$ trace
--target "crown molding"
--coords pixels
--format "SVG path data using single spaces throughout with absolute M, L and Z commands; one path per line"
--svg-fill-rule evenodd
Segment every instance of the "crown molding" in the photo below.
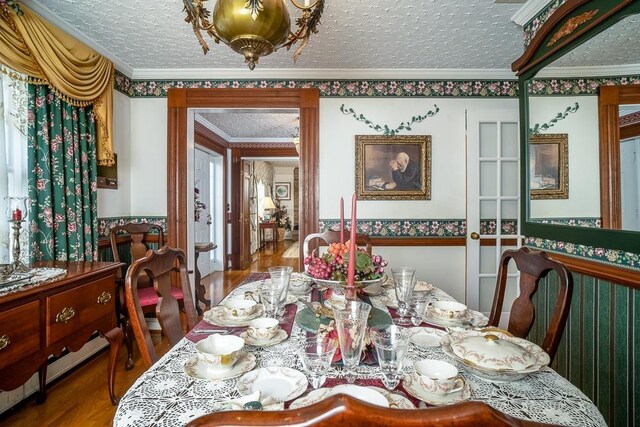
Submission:
M 541 70 L 534 78 L 571 78 L 573 79 L 587 77 L 608 77 L 623 76 L 640 75 L 640 64 L 629 64 L 625 65 L 595 66 L 567 67 L 547 67 Z
M 225 140 L 229 143 L 232 142 L 232 138 L 227 134 L 207 120 L 199 114 L 195 114 L 195 121 L 196 121 L 212 132 Z
M 532 19 L 536 17 L 540 11 L 544 9 L 544 7 L 550 3 L 550 0 L 528 0 L 528 2 L 524 5 L 512 16 L 511 21 L 522 27 L 529 23 Z
M 200 80 L 204 79 L 213 80 L 254 80 L 258 79 L 271 80 L 412 80 L 516 80 L 515 74 L 509 69 L 316 69 L 300 69 L 290 68 L 278 69 L 262 68 L 252 71 L 246 68 L 208 69 L 182 68 L 184 69 L 133 69 L 132 80 Z
M 85 44 L 110 60 L 119 71 L 128 76 L 130 76 L 134 73 L 134 69 L 122 60 L 110 50 L 78 30 L 50 9 L 39 2 L 34 0 L 21 0 L 21 3 L 48 21 L 67 33 Z

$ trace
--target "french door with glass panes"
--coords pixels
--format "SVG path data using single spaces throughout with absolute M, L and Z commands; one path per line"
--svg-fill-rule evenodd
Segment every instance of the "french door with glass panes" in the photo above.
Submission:
M 518 109 L 476 109 L 467 113 L 467 239 L 466 243 L 467 255 L 467 305 L 472 309 L 486 313 L 490 313 L 496 284 L 497 270 L 501 255 L 504 250 L 519 247 L 521 242 L 518 221 L 520 214 L 520 185 Z M 508 319 L 508 311 L 518 292 L 518 274 L 514 267 L 510 266 L 504 304 L 503 321 Z

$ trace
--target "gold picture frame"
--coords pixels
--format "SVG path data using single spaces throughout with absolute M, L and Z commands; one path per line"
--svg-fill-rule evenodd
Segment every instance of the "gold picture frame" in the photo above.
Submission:
M 394 136 L 380 135 L 356 135 L 355 153 L 356 161 L 355 169 L 356 189 L 357 197 L 361 200 L 431 200 L 431 135 Z
M 529 137 L 529 181 L 530 197 L 533 200 L 548 199 L 569 199 L 568 148 L 568 134 L 537 134 Z

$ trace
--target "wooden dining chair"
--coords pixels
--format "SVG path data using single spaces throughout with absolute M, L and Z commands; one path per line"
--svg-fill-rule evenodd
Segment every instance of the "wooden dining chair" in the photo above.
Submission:
M 123 268 L 115 273 L 119 291 L 116 306 L 119 324 L 124 332 L 124 340 L 128 355 L 125 367 L 129 371 L 133 366 L 133 345 L 134 337 L 125 303 L 124 292 L 124 281 L 127 270 L 133 262 L 143 257 L 149 249 L 160 248 L 164 245 L 164 234 L 161 226 L 148 223 L 129 223 L 113 227 L 110 231 L 110 243 L 114 262 L 123 262 Z M 144 272 L 138 280 L 138 287 L 139 297 L 142 308 L 145 313 L 153 313 L 158 298 Z M 172 291 L 177 300 L 182 300 L 182 290 L 174 287 Z
M 390 426 L 409 427 L 539 427 L 551 425 L 517 419 L 504 414 L 484 403 L 478 402 L 466 402 L 446 407 L 431 408 L 420 410 L 404 410 L 384 408 L 362 402 L 349 396 L 338 394 L 306 407 L 294 410 L 276 411 L 234 411 L 213 413 L 201 417 L 189 423 L 186 427 L 213 427 L 217 426 L 234 427 L 259 426 L 332 427 L 338 425 L 342 427 L 386 427 Z
M 127 272 L 125 279 L 125 298 L 134 335 L 147 369 L 151 367 L 158 359 L 146 322 L 142 302 L 142 295 L 138 286 L 140 278 L 147 280 L 152 284 L 151 288 L 156 295 L 155 313 L 163 332 L 169 340 L 171 346 L 176 345 L 183 337 L 183 330 L 180 318 L 181 308 L 184 312 L 186 319 L 186 329 L 191 330 L 195 326 L 197 317 L 191 292 L 185 254 L 181 249 L 174 249 L 164 245 L 159 251 L 149 250 L 145 256 L 133 262 Z M 172 278 L 175 274 L 181 287 L 182 305 L 176 297 L 172 285 Z
M 316 240 L 324 241 L 328 245 L 340 242 L 340 232 L 338 231 L 330 230 L 322 233 L 314 233 L 306 236 L 303 242 L 303 255 L 306 259 L 310 252 L 310 248 L 315 248 Z M 372 255 L 372 245 L 369 236 L 361 233 L 356 233 L 356 242 L 358 246 L 365 246 L 368 254 Z M 344 230 L 345 239 L 349 239 L 350 234 L 350 230 Z
M 567 320 L 572 296 L 573 280 L 571 273 L 562 263 L 549 259 L 545 252 L 537 251 L 524 247 L 516 250 L 507 250 L 503 253 L 499 266 L 497 283 L 488 325 L 498 326 L 502 310 L 508 275 L 509 262 L 513 260 L 520 273 L 520 295 L 515 299 L 511 308 L 507 331 L 517 337 L 526 338 L 532 328 L 535 316 L 535 312 L 532 299 L 538 288 L 539 281 L 551 271 L 556 271 L 560 285 L 559 293 L 546 335 L 541 346 L 544 351 L 548 353 L 552 362 L 559 345 Z

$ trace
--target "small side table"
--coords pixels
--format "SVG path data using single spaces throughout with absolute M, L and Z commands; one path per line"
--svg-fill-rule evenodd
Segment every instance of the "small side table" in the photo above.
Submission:
M 211 304 L 210 300 L 206 299 L 205 295 L 206 291 L 201 281 L 201 274 L 198 267 L 198 260 L 200 253 L 206 253 L 217 248 L 217 245 L 211 242 L 207 243 L 195 243 L 195 286 L 196 300 L 195 302 L 197 311 L 199 316 L 203 316 L 203 311 L 200 307 L 198 303 L 201 302 L 207 307 Z
M 259 224 L 260 236 L 260 248 L 262 249 L 265 245 L 269 243 L 273 245 L 273 249 L 276 250 L 277 248 L 277 222 L 264 222 Z M 270 229 L 272 230 L 272 240 L 265 240 L 265 231 Z

